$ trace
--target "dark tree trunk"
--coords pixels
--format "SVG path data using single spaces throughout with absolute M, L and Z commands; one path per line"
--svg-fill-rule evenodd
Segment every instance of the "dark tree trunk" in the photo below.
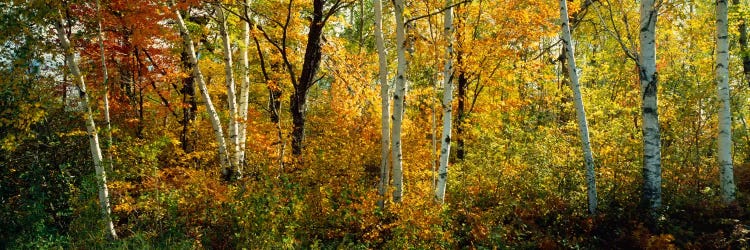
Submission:
M 455 123 L 456 131 L 456 161 L 464 161 L 466 152 L 465 145 L 465 118 L 467 114 L 466 105 L 468 85 L 469 84 L 463 64 L 464 61 L 462 49 L 463 51 L 462 42 L 463 20 L 461 15 L 457 15 L 456 30 L 456 42 L 458 48 L 456 54 L 456 65 L 455 69 L 458 71 L 457 92 L 457 97 L 458 99 Z M 455 8 L 459 11 L 461 7 L 460 5 Z
M 457 143 L 456 156 L 458 161 L 463 161 L 465 158 L 465 141 L 464 122 L 466 114 L 466 103 L 468 84 L 468 80 L 464 72 L 460 70 L 457 83 L 458 91 L 458 104 L 456 118 L 456 139 Z M 460 65 L 461 55 L 460 52 L 457 57 L 458 64 Z M 458 69 L 462 68 L 459 65 Z
M 138 87 L 138 109 L 137 107 L 138 115 L 138 123 L 137 127 L 136 136 L 137 138 L 142 139 L 144 138 L 143 134 L 144 126 L 144 106 L 143 93 L 143 89 L 142 87 Z
M 305 134 L 306 110 L 306 101 L 308 92 L 307 89 L 303 89 L 297 88 L 291 97 L 291 105 L 290 105 L 293 122 L 292 141 L 292 152 L 294 156 L 300 156 L 302 153 Z
M 741 19 L 739 22 L 739 27 L 738 27 L 740 34 L 739 39 L 739 43 L 743 65 L 744 80 L 750 85 L 750 51 L 748 51 L 747 30 L 747 25 L 744 23 L 748 20 Z M 740 5 L 739 0 L 733 0 L 733 5 Z
M 180 122 L 182 129 L 180 136 L 181 147 L 186 154 L 194 151 L 194 144 L 190 137 L 192 122 L 196 119 L 197 105 L 197 101 L 195 95 L 194 81 L 192 77 L 189 76 L 182 79 L 183 86 L 180 91 L 182 95 L 182 103 L 183 110 L 182 112 L 183 116 Z M 193 67 L 189 61 L 187 53 L 183 51 L 181 54 L 181 59 L 183 66 L 184 72 L 192 72 L 192 67 Z
M 295 92 L 290 97 L 290 107 L 293 120 L 292 143 L 292 154 L 295 156 L 301 156 L 304 147 L 306 102 L 309 88 L 315 83 L 315 76 L 321 63 L 321 45 L 322 33 L 325 22 L 324 9 L 325 0 L 313 0 L 313 13 L 311 22 L 309 28 L 308 39 L 305 52 L 303 66 L 298 83 L 294 85 Z
M 281 107 L 281 102 L 280 97 L 281 99 L 282 92 L 278 87 L 274 88 L 270 87 L 268 88 L 269 94 L 269 104 L 270 118 L 273 123 L 279 123 L 279 111 Z
M 261 71 L 267 86 L 269 93 L 269 98 L 268 109 L 270 114 L 270 118 L 273 123 L 279 123 L 279 113 L 281 105 L 280 99 L 282 94 L 282 91 L 279 86 L 274 86 L 270 85 L 270 76 L 268 75 L 265 63 L 265 57 L 261 49 L 258 39 L 253 35 L 253 40 L 256 46 L 256 49 L 260 62 Z

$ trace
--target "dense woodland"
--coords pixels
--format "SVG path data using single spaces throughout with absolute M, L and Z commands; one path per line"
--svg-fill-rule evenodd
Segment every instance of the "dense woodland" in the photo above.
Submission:
M 223 0 L 80 0 L 42 1 L 0 0 L 0 249 L 163 249 L 270 249 L 537 248 L 744 249 L 750 247 L 750 117 L 750 53 L 748 38 L 749 0 L 556 0 Z

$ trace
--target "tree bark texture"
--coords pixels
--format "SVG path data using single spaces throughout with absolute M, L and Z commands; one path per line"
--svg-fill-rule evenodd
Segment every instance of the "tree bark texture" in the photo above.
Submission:
M 241 22 L 242 30 L 242 43 L 239 51 L 241 58 L 241 69 L 240 73 L 242 81 L 240 89 L 239 100 L 239 119 L 240 121 L 238 135 L 239 139 L 239 159 L 240 169 L 246 165 L 245 154 L 247 136 L 248 114 L 248 106 L 250 85 L 249 70 L 249 63 L 248 50 L 250 46 L 250 26 L 248 22 Z M 250 6 L 250 0 L 245 0 L 245 5 Z M 247 7 L 244 8 L 244 13 L 248 12 Z
M 440 161 L 438 172 L 438 177 L 435 196 L 438 201 L 444 202 L 448 173 L 448 168 L 451 145 L 452 119 L 453 85 L 453 64 L 452 60 L 453 54 L 453 9 L 451 0 L 446 0 L 446 6 L 448 6 L 444 13 L 444 35 L 446 42 L 446 48 L 445 63 L 443 72 L 444 84 L 442 107 L 443 112 L 442 116 L 443 124 L 441 140 Z
M 309 90 L 314 84 L 316 80 L 315 77 L 320 65 L 322 54 L 322 47 L 321 40 L 326 17 L 324 15 L 325 0 L 313 0 L 313 8 L 312 19 L 310 23 L 302 71 L 300 75 L 299 80 L 294 87 L 294 92 L 290 97 L 290 107 L 293 121 L 292 136 L 292 154 L 295 156 L 301 156 L 304 146 L 307 98 Z
M 374 0 L 375 22 L 375 36 L 378 53 L 379 72 L 378 74 L 380 86 L 381 108 L 381 169 L 379 187 L 379 192 L 380 198 L 377 205 L 382 209 L 384 206 L 385 198 L 390 180 L 390 169 L 388 164 L 389 160 L 390 144 L 390 122 L 389 118 L 390 114 L 390 105 L 388 78 L 387 54 L 383 35 L 382 24 L 382 0 Z
M 716 32 L 717 36 L 716 75 L 716 82 L 718 89 L 718 97 L 720 102 L 718 126 L 719 130 L 718 137 L 718 161 L 720 169 L 720 177 L 721 195 L 724 202 L 729 203 L 734 201 L 736 196 L 736 188 L 733 173 L 732 148 L 732 118 L 730 105 L 731 105 L 729 81 L 729 73 L 728 69 L 729 59 L 728 8 L 728 0 L 716 0 Z
M 237 105 L 236 88 L 233 71 L 233 60 L 232 55 L 231 40 L 227 31 L 227 18 L 221 5 L 217 3 L 215 7 L 217 15 L 219 30 L 222 42 L 225 76 L 225 80 L 227 91 L 227 99 L 229 115 L 229 125 L 228 129 L 229 141 L 228 145 L 231 150 L 230 155 L 231 165 L 235 167 L 232 176 L 238 178 L 242 176 L 242 168 L 240 164 L 241 157 L 240 152 L 240 146 L 238 134 L 239 128 L 238 120 L 239 116 Z
M 195 52 L 195 47 L 181 14 L 176 8 L 174 11 L 177 18 L 179 28 L 189 60 L 193 68 L 193 80 L 196 81 L 201 92 L 202 97 L 206 103 L 207 110 L 214 134 L 216 140 L 218 145 L 219 161 L 225 179 L 231 179 L 232 167 L 230 163 L 227 151 L 227 147 L 220 119 L 211 99 L 202 73 L 199 66 Z
M 662 203 L 661 194 L 661 148 L 657 96 L 658 75 L 656 69 L 656 62 L 655 31 L 657 19 L 658 11 L 654 0 L 642 0 L 640 8 L 640 30 L 639 34 L 640 48 L 638 59 L 639 75 L 641 86 L 642 108 L 642 123 L 644 152 L 643 165 L 643 203 L 653 212 L 660 208 Z
M 570 23 L 568 16 L 567 0 L 560 0 L 560 12 L 562 24 L 562 41 L 565 48 L 567 60 L 570 84 L 574 94 L 574 103 L 575 105 L 583 153 L 584 163 L 586 170 L 586 177 L 588 204 L 589 213 L 594 214 L 597 208 L 597 197 L 595 171 L 594 161 L 590 143 L 587 120 L 580 87 L 579 80 L 575 58 L 574 47 L 572 43 Z
M 406 79 L 405 75 L 406 67 L 406 39 L 405 32 L 404 9 L 405 7 L 404 0 L 395 0 L 395 4 L 394 9 L 396 18 L 397 46 L 397 56 L 398 60 L 397 69 L 397 75 L 395 81 L 395 89 L 393 97 L 394 104 L 392 120 L 393 118 L 392 139 L 392 156 L 393 180 L 392 184 L 394 188 L 392 200 L 395 202 L 400 202 L 403 195 L 403 176 L 401 135 L 402 131 L 402 123 L 404 111 L 404 101 L 406 89 Z
M 85 115 L 87 132 L 89 141 L 89 145 L 96 173 L 99 204 L 106 227 L 107 235 L 112 239 L 117 239 L 117 234 L 111 216 L 108 187 L 107 186 L 106 172 L 102 163 L 103 159 L 96 126 L 94 121 L 93 114 L 90 104 L 85 82 L 82 74 L 76 61 L 72 47 L 68 38 L 65 32 L 65 21 L 62 10 L 58 10 L 58 19 L 55 24 L 62 49 L 64 52 L 66 63 L 81 94 L 81 101 L 86 113 Z

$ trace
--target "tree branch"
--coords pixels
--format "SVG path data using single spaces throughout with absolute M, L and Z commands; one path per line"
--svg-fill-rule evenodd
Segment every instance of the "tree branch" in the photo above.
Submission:
M 437 11 L 423 15 L 409 19 L 405 21 L 404 26 L 408 26 L 409 23 L 415 21 L 435 15 L 439 14 L 447 10 L 459 5 L 467 3 L 469 3 L 473 0 L 466 0 L 444 7 Z

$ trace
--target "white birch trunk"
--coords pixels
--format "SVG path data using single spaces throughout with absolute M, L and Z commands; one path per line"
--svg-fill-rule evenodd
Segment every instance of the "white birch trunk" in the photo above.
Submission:
M 241 167 L 245 167 L 245 153 L 247 133 L 248 113 L 248 102 L 250 85 L 249 72 L 249 64 L 248 51 L 250 44 L 250 27 L 248 22 L 242 22 L 242 39 L 243 43 L 240 47 L 241 65 L 241 75 L 242 83 L 240 88 L 239 107 L 239 118 L 241 122 L 239 126 L 238 136 L 239 138 L 239 163 Z M 245 5 L 250 6 L 250 0 L 245 0 Z
M 107 158 L 108 170 L 111 171 L 113 170 L 113 164 L 111 148 L 113 144 L 112 133 L 109 104 L 108 71 L 106 63 L 105 51 L 103 41 L 104 40 L 102 32 L 102 28 L 100 6 L 100 1 L 97 0 L 98 26 L 98 37 L 101 55 L 102 64 L 103 78 L 102 84 L 104 89 L 104 95 L 103 100 L 106 131 L 107 140 L 105 146 L 107 154 Z
M 57 34 L 62 48 L 64 52 L 66 62 L 76 84 L 77 84 L 81 94 L 81 101 L 86 111 L 86 125 L 90 149 L 96 173 L 98 188 L 98 195 L 101 212 L 105 223 L 108 236 L 112 239 L 117 239 L 117 235 L 111 217 L 111 213 L 106 176 L 106 172 L 102 164 L 102 154 L 98 137 L 98 134 L 94 120 L 84 79 L 76 62 L 72 48 L 65 32 L 64 25 L 65 21 L 62 12 L 58 10 L 59 18 L 56 23 Z
M 180 32 L 184 41 L 187 52 L 190 62 L 193 66 L 193 78 L 198 84 L 202 97 L 206 103 L 207 109 L 214 133 L 218 146 L 220 165 L 224 171 L 230 171 L 232 166 L 230 165 L 227 152 L 227 148 L 223 133 L 222 125 L 217 112 L 213 104 L 210 96 L 202 73 L 199 66 L 195 52 L 195 48 L 189 32 L 181 15 L 176 8 L 174 11 L 176 15 Z
M 436 198 L 440 203 L 444 202 L 448 171 L 448 166 L 451 144 L 452 118 L 452 97 L 453 86 L 452 82 L 453 74 L 453 66 L 452 62 L 453 50 L 453 10 L 451 0 L 446 0 L 446 4 L 447 8 L 444 15 L 444 34 L 446 42 L 446 55 L 443 75 L 444 79 L 444 85 L 442 106 L 443 112 L 443 124 L 441 140 L 440 161 L 437 184 L 435 194 Z
M 730 106 L 730 90 L 728 82 L 729 72 L 728 73 L 729 54 L 728 31 L 728 5 L 727 0 L 716 0 L 716 22 L 717 44 L 716 79 L 718 90 L 718 96 L 721 103 L 719 111 L 718 158 L 719 157 L 721 193 L 723 201 L 729 203 L 735 201 L 736 189 L 733 173 L 732 148 L 732 120 Z
M 381 168 L 379 188 L 379 192 L 380 198 L 377 205 L 382 209 L 384 205 L 387 189 L 390 179 L 390 171 L 388 163 L 389 157 L 389 149 L 390 125 L 389 118 L 390 114 L 389 109 L 390 108 L 388 92 L 389 88 L 387 80 L 388 76 L 387 56 L 382 29 L 382 0 L 374 0 L 375 16 L 375 32 L 376 44 L 378 52 L 379 72 L 379 77 L 381 101 Z
M 584 155 L 584 163 L 586 170 L 586 176 L 588 203 L 589 213 L 593 214 L 596 213 L 597 203 L 597 197 L 594 161 L 590 143 L 589 134 L 586 115 L 580 90 L 579 79 L 576 68 L 577 68 L 575 57 L 574 48 L 571 41 L 572 41 L 566 0 L 560 0 L 560 12 L 562 24 L 562 41 L 565 47 L 567 60 L 570 84 L 574 94 L 574 99 L 579 129 L 581 136 L 581 142 Z
M 657 94 L 658 75 L 656 69 L 655 30 L 658 12 L 654 0 L 642 0 L 640 8 L 640 30 L 639 34 L 640 46 L 640 52 L 638 57 L 639 71 L 641 86 L 643 130 L 644 157 L 643 176 L 644 180 L 643 193 L 643 203 L 654 212 L 661 207 L 661 153 L 660 132 L 658 115 Z
M 220 3 L 215 6 L 217 16 L 220 34 L 222 40 L 225 66 L 225 79 L 227 90 L 227 100 L 229 111 L 229 125 L 228 129 L 229 135 L 229 146 L 231 149 L 230 155 L 231 165 L 235 167 L 236 177 L 241 177 L 242 173 L 242 168 L 239 163 L 241 158 L 240 153 L 239 138 L 237 133 L 239 129 L 238 122 L 238 111 L 236 99 L 236 90 L 233 72 L 232 70 L 233 64 L 231 44 L 231 40 L 227 31 L 227 18 Z
M 405 55 L 406 49 L 405 24 L 404 17 L 404 9 L 405 7 L 404 0 L 395 0 L 395 8 L 397 39 L 397 56 L 398 60 L 397 69 L 397 76 L 395 82 L 395 92 L 393 97 L 394 101 L 392 140 L 392 153 L 393 181 L 394 190 L 392 198 L 394 202 L 400 202 L 403 194 L 403 179 L 401 134 L 402 130 L 402 122 L 404 111 L 404 98 L 406 87 L 405 83 L 406 59 Z

